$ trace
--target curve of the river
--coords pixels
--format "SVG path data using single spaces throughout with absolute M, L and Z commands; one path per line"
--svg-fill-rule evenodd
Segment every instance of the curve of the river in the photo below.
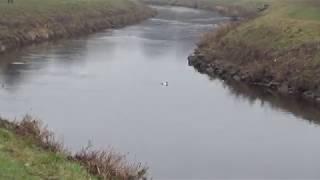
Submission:
M 214 13 L 178 7 L 157 7 L 159 15 L 140 24 L 116 30 L 103 32 L 77 39 L 67 40 L 30 47 L 1 57 L 0 66 L 0 79 L 1 83 L 0 96 L 1 115 L 8 118 L 20 117 L 28 113 L 40 118 L 59 135 L 63 135 L 64 143 L 71 148 L 78 149 L 90 140 L 99 148 L 112 146 L 115 150 L 125 153 L 130 152 L 128 157 L 147 163 L 150 168 L 150 172 L 155 179 L 202 179 L 225 178 L 320 178 L 320 144 L 319 109 L 313 105 L 289 98 L 282 98 L 244 86 L 225 83 L 217 79 L 212 79 L 200 74 L 187 65 L 187 56 L 191 54 L 201 33 L 210 30 L 226 19 Z M 168 81 L 168 87 L 160 83 Z

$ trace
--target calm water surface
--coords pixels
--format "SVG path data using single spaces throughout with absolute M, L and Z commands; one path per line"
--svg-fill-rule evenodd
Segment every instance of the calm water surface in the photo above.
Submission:
M 129 159 L 136 159 L 149 165 L 152 176 L 156 179 L 270 178 L 320 178 L 320 129 L 318 121 L 320 116 L 319 110 L 312 105 L 301 103 L 289 98 L 279 98 L 238 85 L 229 85 L 217 79 L 212 79 L 200 74 L 187 65 L 187 56 L 192 52 L 201 33 L 211 29 L 226 19 L 214 13 L 183 8 L 158 7 L 159 15 L 138 25 L 112 31 L 107 31 L 78 39 L 61 41 L 28 48 L 1 57 L 0 66 L 0 80 L 4 86 L 0 90 L 0 99 L 1 115 L 5 117 L 19 118 L 28 113 L 40 118 L 59 135 L 63 137 L 65 144 L 72 149 L 78 149 L 91 140 L 96 147 L 112 147 L 118 151 L 129 154 Z M 163 81 L 169 81 L 169 87 L 160 86 Z

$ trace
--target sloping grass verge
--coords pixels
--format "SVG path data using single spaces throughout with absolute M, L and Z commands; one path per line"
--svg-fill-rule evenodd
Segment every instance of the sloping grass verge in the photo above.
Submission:
M 129 164 L 125 159 L 125 157 L 116 153 L 108 151 L 97 151 L 86 148 L 77 153 L 73 154 L 67 151 L 62 144 L 58 142 L 52 132 L 43 127 L 40 122 L 27 115 L 20 122 L 11 122 L 1 119 L 0 122 L 0 179 L 73 179 L 86 180 L 90 179 L 121 180 L 126 180 L 145 179 L 147 169 L 139 164 Z

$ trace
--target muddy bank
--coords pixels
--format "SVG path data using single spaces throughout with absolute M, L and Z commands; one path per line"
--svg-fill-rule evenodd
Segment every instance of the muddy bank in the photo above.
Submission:
M 102 1 L 96 0 L 86 4 L 80 1 L 73 4 L 71 3 L 65 5 L 63 2 L 57 1 L 46 4 L 39 2 L 33 2 L 44 9 L 41 12 L 31 7 L 24 2 L 18 0 L 11 6 L 11 10 L 7 15 L 0 18 L 0 53 L 28 45 L 47 41 L 73 37 L 91 33 L 110 28 L 118 28 L 139 22 L 155 15 L 155 11 L 143 4 L 132 1 L 120 0 L 122 1 Z M 0 9 L 5 8 L 3 4 L 1 4 Z M 19 14 L 19 11 L 23 11 L 23 14 Z M 9 21 L 14 17 L 15 21 Z

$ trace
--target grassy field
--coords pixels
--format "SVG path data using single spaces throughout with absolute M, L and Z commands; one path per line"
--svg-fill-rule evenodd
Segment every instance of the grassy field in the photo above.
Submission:
M 234 31 L 230 32 L 226 38 L 242 41 L 249 44 L 261 46 L 269 48 L 286 48 L 300 45 L 304 43 L 317 42 L 320 40 L 320 1 L 312 0 L 270 0 L 265 2 L 270 4 L 271 8 L 269 9 L 256 19 L 243 24 Z
M 151 16 L 152 14 L 151 10 L 143 5 L 134 1 L 126 0 L 14 0 L 14 4 L 8 4 L 6 0 L 0 0 L 0 52 L 9 49 L 31 43 L 50 39 L 54 39 L 73 36 L 92 32 L 106 28 L 112 28 L 131 24 Z

